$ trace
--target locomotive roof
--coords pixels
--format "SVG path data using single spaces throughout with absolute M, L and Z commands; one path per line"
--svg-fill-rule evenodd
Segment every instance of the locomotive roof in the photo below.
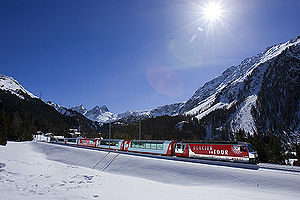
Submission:
M 179 142 L 177 143 L 190 144 L 229 144 L 227 145 L 232 144 L 244 145 L 248 143 L 247 142 L 243 142 L 227 141 L 197 141 L 199 142 L 195 141 L 182 141 L 184 142 Z
M 108 140 L 113 141 L 123 141 L 125 139 L 100 139 L 100 141 L 110 141 Z
M 168 142 L 173 142 L 170 140 L 132 140 L 130 141 L 139 142 L 163 142 L 161 143 Z

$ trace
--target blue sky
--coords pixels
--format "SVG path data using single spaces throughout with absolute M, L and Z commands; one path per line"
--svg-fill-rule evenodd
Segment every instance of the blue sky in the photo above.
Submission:
M 83 104 L 89 109 L 96 105 L 107 105 L 110 110 L 115 113 L 124 112 L 128 110 L 140 110 L 152 108 L 162 105 L 185 101 L 201 86 L 206 82 L 221 74 L 226 68 L 240 63 L 244 58 L 256 55 L 270 45 L 283 42 L 300 34 L 300 0 L 234 0 L 218 1 L 222 9 L 222 16 L 211 24 L 203 18 L 203 9 L 210 1 L 197 0 L 89 0 L 38 0 L 34 1 L 26 0 L 0 0 L 0 73 L 14 77 L 27 89 L 38 96 L 42 93 L 42 99 L 50 100 L 67 107 Z

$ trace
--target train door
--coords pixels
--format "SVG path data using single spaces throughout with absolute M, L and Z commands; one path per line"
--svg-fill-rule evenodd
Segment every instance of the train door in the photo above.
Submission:
M 101 140 L 102 139 L 97 139 L 95 143 L 95 147 L 99 147 Z
M 166 150 L 166 154 L 164 155 L 173 156 L 175 155 L 176 141 L 172 141 L 170 142 L 163 142 L 167 144 L 168 144 L 168 148 Z M 166 145 L 164 144 L 163 144 L 164 146 Z
M 175 142 L 173 142 L 172 147 L 171 156 L 175 156 L 176 155 L 175 152 L 176 147 L 177 143 Z
M 177 144 L 176 142 L 175 151 L 175 155 L 178 156 L 183 156 L 185 146 L 182 142 L 178 142 Z
M 124 151 L 128 151 L 128 149 L 130 145 L 131 140 L 128 140 L 124 142 Z

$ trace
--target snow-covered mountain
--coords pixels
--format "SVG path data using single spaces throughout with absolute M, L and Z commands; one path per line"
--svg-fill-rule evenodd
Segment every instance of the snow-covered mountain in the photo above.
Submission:
M 96 106 L 90 110 L 85 114 L 86 117 L 91 120 L 100 122 L 104 123 L 112 121 L 116 121 L 117 116 L 116 115 L 116 114 L 111 113 L 105 105 L 101 106 Z
M 187 102 L 161 106 L 157 108 L 143 111 L 128 111 L 118 115 L 117 119 L 131 119 L 129 121 L 141 118 L 147 118 L 165 115 L 180 115 L 182 114 L 196 117 L 201 122 L 206 125 L 206 134 L 210 137 L 218 137 L 222 132 L 231 133 L 235 133 L 241 129 L 251 134 L 261 132 L 266 133 L 270 132 L 288 138 L 292 140 L 300 136 L 300 89 L 300 58 L 300 35 L 286 42 L 272 46 L 255 56 L 243 60 L 239 65 L 230 67 L 219 76 L 208 82 L 198 89 L 194 94 Z
M 222 134 L 233 134 L 242 129 L 250 134 L 257 133 L 270 133 L 282 136 L 290 141 L 296 140 L 300 135 L 300 50 L 300 35 L 286 42 L 272 46 L 255 56 L 243 60 L 239 65 L 230 67 L 219 76 L 206 83 L 196 91 L 192 97 L 185 102 L 162 106 L 153 109 L 137 111 L 128 111 L 124 113 L 117 114 L 110 112 L 106 106 L 96 106 L 89 111 L 82 105 L 73 107 L 70 109 L 76 111 L 91 120 L 103 123 L 120 120 L 127 122 L 131 122 L 146 118 L 156 117 L 166 115 L 174 116 L 177 115 L 187 115 L 195 117 L 206 127 L 206 133 L 208 137 L 217 137 Z M 33 98 L 37 98 L 11 77 L 0 75 L 0 89 L 9 91 L 23 99 L 25 94 Z M 52 102 L 46 102 L 62 114 L 66 113 L 68 109 Z
M 155 108 L 156 109 L 142 110 L 132 111 L 130 110 L 123 113 L 118 114 L 110 112 L 106 105 L 101 106 L 96 106 L 90 110 L 87 110 L 83 105 L 75 106 L 71 108 L 70 109 L 78 112 L 88 118 L 88 119 L 102 123 L 106 123 L 115 121 L 120 120 L 126 122 L 134 122 L 143 119 L 160 116 L 166 115 L 170 115 L 170 116 L 178 114 L 179 110 L 184 104 L 185 103 L 174 103 L 174 104 L 162 106 Z M 55 109 L 61 110 L 61 107 L 54 105 Z
M 24 95 L 27 95 L 31 97 L 32 98 L 39 98 L 37 97 L 28 91 L 17 81 L 14 78 L 0 74 L 0 89 L 8 91 L 17 96 L 20 98 L 24 99 Z
M 161 106 L 153 109 L 137 111 L 129 111 L 119 114 L 113 114 L 106 109 L 102 110 L 97 107 L 89 111 L 89 115 L 85 114 L 89 119 L 100 122 L 105 122 L 117 120 L 128 122 L 132 122 L 142 119 L 166 115 L 187 115 L 195 117 L 202 123 L 205 124 L 207 137 L 217 137 L 222 134 L 233 134 L 242 129 L 250 134 L 259 133 L 271 133 L 282 136 L 290 141 L 300 137 L 300 95 L 299 91 L 300 85 L 300 58 L 300 36 L 286 42 L 272 46 L 255 56 L 243 60 L 239 65 L 230 67 L 224 71 L 221 75 L 206 83 L 196 91 L 192 97 L 187 102 Z
M 119 120 L 127 122 L 132 122 L 137 121 L 141 119 L 149 118 L 167 115 L 172 116 L 177 115 L 179 111 L 179 109 L 185 104 L 183 103 L 173 103 L 175 104 L 166 105 L 157 107 L 157 108 L 147 110 L 129 111 L 123 113 L 117 114 L 117 120 Z
M 85 116 L 87 118 L 93 121 L 96 121 L 100 123 L 106 123 L 110 122 L 118 120 L 117 119 L 117 115 L 113 113 L 111 113 L 105 105 L 101 106 L 96 106 L 91 109 L 92 110 L 87 110 L 84 105 L 78 105 L 80 106 L 76 106 L 69 108 L 72 110 L 76 111 L 81 114 Z
M 217 136 L 219 130 L 224 130 L 232 132 L 237 132 L 240 128 L 251 134 L 255 132 L 271 132 L 277 134 L 299 134 L 299 130 L 300 113 L 299 109 L 300 103 L 299 86 L 300 78 L 299 74 L 300 68 L 300 49 L 299 51 L 300 36 L 283 43 L 271 46 L 263 52 L 253 57 L 245 59 L 237 66 L 233 66 L 229 68 L 220 75 L 197 90 L 194 94 L 179 110 L 178 114 L 183 114 L 192 115 L 203 121 L 207 124 L 207 131 Z M 293 103 L 293 108 L 286 109 Z M 285 121 L 287 116 L 290 120 L 289 122 Z M 281 124 L 284 120 L 287 124 Z M 281 128 L 277 127 L 280 123 Z M 273 110 L 272 114 L 269 113 Z
M 15 95 L 22 99 L 26 99 L 24 95 L 28 95 L 31 98 L 39 98 L 27 90 L 16 80 L 12 77 L 0 74 L 0 89 L 2 90 L 9 91 L 10 93 Z M 59 112 L 62 114 L 64 114 L 66 113 L 68 109 L 65 107 L 55 103 L 51 101 L 43 101 L 47 104 L 53 107 Z
M 80 106 L 76 106 L 69 108 L 71 109 L 78 112 L 79 113 L 83 115 L 84 115 L 89 111 L 82 105 L 78 105 Z
M 68 109 L 65 107 L 55 103 L 51 101 L 47 101 L 46 103 L 51 106 L 55 108 L 56 110 L 62 114 L 65 114 L 66 113 Z

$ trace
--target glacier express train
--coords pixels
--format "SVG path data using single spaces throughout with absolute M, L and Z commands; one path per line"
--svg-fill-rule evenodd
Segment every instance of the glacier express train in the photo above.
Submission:
M 179 142 L 175 141 L 153 140 L 137 140 L 109 139 L 75 138 L 61 138 L 57 139 L 53 138 L 52 137 L 51 142 L 60 144 L 81 146 L 97 148 L 109 150 L 131 152 L 137 153 L 179 157 L 208 159 L 228 161 L 250 163 L 254 164 L 258 163 L 258 155 L 250 143 L 242 142 Z

